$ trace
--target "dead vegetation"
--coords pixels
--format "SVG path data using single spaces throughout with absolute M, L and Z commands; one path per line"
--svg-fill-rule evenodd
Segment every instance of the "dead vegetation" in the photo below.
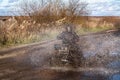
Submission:
M 91 32 L 96 32 L 112 28 L 115 26 L 119 26 L 118 24 L 114 25 L 112 22 L 111 24 L 108 18 L 107 19 L 107 20 L 103 18 L 101 19 L 93 17 L 95 18 L 91 18 L 86 15 L 90 12 L 86 9 L 87 3 L 83 2 L 82 2 L 79 0 L 69 0 L 67 4 L 60 0 L 42 0 L 39 2 L 34 1 L 33 3 L 29 3 L 27 2 L 28 0 L 24 1 L 19 5 L 20 11 L 23 12 L 18 14 L 24 15 L 23 14 L 27 16 L 16 16 L 8 18 L 4 21 L 5 20 L 0 20 L 0 46 L 2 47 L 7 45 L 8 46 L 12 45 L 29 43 L 46 40 L 55 38 L 60 31 L 61 33 L 61 26 L 66 23 L 73 23 L 77 26 L 76 30 L 78 34 L 83 34 Z
M 66 4 L 64 1 L 60 0 L 42 0 L 38 1 L 36 0 L 31 2 L 29 0 L 23 1 L 18 5 L 19 9 L 20 15 L 26 15 L 21 17 L 23 18 L 17 17 L 9 18 L 8 20 L 4 21 L 0 21 L 0 46 L 5 45 L 18 44 L 25 43 L 29 43 L 43 40 L 50 39 L 54 37 L 60 32 L 59 24 L 60 25 L 61 25 L 67 22 L 74 22 L 71 20 L 73 20 L 77 17 L 75 16 L 85 15 L 85 11 L 87 14 L 87 12 L 86 8 L 87 4 L 78 0 L 69 0 L 68 3 L 70 4 Z
M 57 30 L 52 28 L 53 27 L 49 28 L 47 27 L 51 27 L 49 26 L 51 25 L 45 24 L 42 25 L 37 23 L 37 25 L 35 21 L 34 22 L 30 22 L 26 20 L 24 20 L 20 25 L 14 17 L 12 18 L 11 18 L 6 21 L 0 21 L 0 46 L 3 47 L 4 45 L 11 46 L 9 45 L 19 44 L 30 43 L 40 41 L 42 40 L 43 42 L 43 40 L 52 39 L 58 34 L 58 31 Z M 54 32 L 51 32 L 52 29 Z
M 54 22 L 60 19 L 67 18 L 65 19 L 69 22 L 74 22 L 74 20 L 78 17 L 76 16 L 81 16 L 85 15 L 84 16 L 88 14 L 88 11 L 86 7 L 87 7 L 87 3 L 85 2 L 80 1 L 82 0 L 68 0 L 68 3 L 64 2 L 66 1 L 58 0 L 45 0 L 30 2 L 28 4 L 28 0 L 25 1 L 24 1 L 19 5 L 20 9 L 23 12 L 19 14 L 25 14 L 29 16 L 31 20 L 33 20 L 39 23 L 49 23 Z
M 5 21 L 0 21 L 0 46 L 2 47 L 7 45 L 8 46 L 16 44 L 22 44 L 35 42 L 40 41 L 51 39 L 55 38 L 61 31 L 61 28 L 64 23 L 65 21 L 66 23 L 66 18 L 60 19 L 52 23 L 37 23 L 36 21 L 26 20 L 23 19 L 23 21 L 22 21 L 22 17 L 18 19 L 15 18 L 17 17 L 12 17 Z M 78 24 L 77 22 L 76 27 L 77 25 L 76 30 L 79 35 L 82 34 L 83 34 L 91 32 L 96 32 L 112 28 L 114 27 L 110 26 L 105 27 L 107 26 L 93 27 L 89 27 L 86 25 L 80 23 Z M 21 22 L 19 21 L 20 19 L 21 21 Z

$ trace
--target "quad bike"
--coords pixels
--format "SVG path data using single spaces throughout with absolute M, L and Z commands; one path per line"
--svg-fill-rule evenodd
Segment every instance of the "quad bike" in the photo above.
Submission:
M 55 55 L 51 58 L 51 65 L 54 66 L 67 66 L 78 67 L 79 66 L 81 61 L 80 60 L 81 56 L 77 54 L 79 54 L 79 52 L 77 46 L 65 44 L 55 44 L 54 47 L 55 51 Z

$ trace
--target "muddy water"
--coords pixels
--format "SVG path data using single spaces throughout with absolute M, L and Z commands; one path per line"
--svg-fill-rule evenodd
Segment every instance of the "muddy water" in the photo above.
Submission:
M 0 80 L 120 80 L 120 73 L 119 69 L 114 69 L 110 68 L 111 66 L 115 66 L 118 65 L 118 61 L 116 64 L 116 61 L 114 62 L 109 63 L 108 65 L 109 69 L 107 68 L 73 68 L 65 67 L 67 68 L 63 67 L 47 67 L 49 68 L 43 67 L 34 67 L 27 64 L 15 62 L 13 59 L 14 58 L 8 58 L 4 59 L 1 59 L 0 62 Z M 112 64 L 114 63 L 114 65 L 111 65 Z M 110 64 L 110 67 L 109 66 Z
M 41 76 L 41 79 L 46 80 L 120 80 L 120 73 L 118 73 L 107 75 L 101 74 L 97 74 L 94 72 L 78 72 L 68 71 L 64 72 L 56 71 L 52 71 L 48 70 L 49 72 L 53 72 L 48 74 L 49 75 L 48 79 L 46 76 Z M 52 75 L 53 74 L 55 75 Z
M 87 63 L 88 68 L 83 67 L 78 69 L 65 68 L 61 67 L 53 67 L 45 68 L 40 66 L 42 66 L 48 62 L 48 58 L 46 58 L 46 56 L 49 57 L 47 50 L 50 54 L 52 51 L 51 47 L 52 45 L 50 44 L 45 46 L 41 46 L 43 47 L 42 49 L 40 46 L 36 46 L 29 49 L 27 51 L 28 54 L 22 55 L 21 58 L 19 54 L 16 58 L 9 58 L 10 56 L 8 55 L 3 58 L 3 55 L 2 58 L 0 60 L 0 80 L 120 80 L 120 54 L 119 56 L 120 50 L 120 37 L 112 36 L 111 34 L 109 35 L 105 34 L 107 35 L 102 35 L 86 36 L 83 38 L 81 38 L 81 41 L 85 41 L 80 43 L 81 44 L 81 48 L 85 57 L 87 62 L 89 61 L 89 63 Z M 36 67 L 32 65 L 38 65 L 41 67 Z M 95 59 L 94 55 L 98 54 L 96 58 Z M 112 55 L 112 57 L 110 56 L 107 55 Z M 43 48 L 45 47 L 47 47 L 47 48 Z M 100 64 L 104 63 L 103 64 L 103 65 Z M 17 55 L 12 55 L 15 56 Z M 90 62 L 90 67 L 89 65 Z M 85 44 L 82 44 L 83 43 Z

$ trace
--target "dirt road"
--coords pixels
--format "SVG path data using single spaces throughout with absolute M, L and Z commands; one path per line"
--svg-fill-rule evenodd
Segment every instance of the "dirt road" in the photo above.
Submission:
M 40 43 L 38 43 L 30 45 L 22 46 L 15 48 L 4 50 L 0 51 L 0 80 L 22 80 L 23 77 L 23 80 L 30 80 L 31 76 L 33 80 L 34 76 L 36 77 L 38 75 L 35 75 L 41 73 L 40 70 L 41 70 L 41 66 L 45 65 L 48 61 L 47 61 L 49 56 L 53 53 L 53 49 L 54 43 L 56 43 L 55 39 L 54 41 L 53 39 L 52 41 Z M 38 65 L 40 69 L 35 70 Z M 37 80 L 40 80 L 40 78 L 38 77 L 39 79 Z M 35 78 L 34 80 L 36 80 Z
M 30 45 L 22 46 L 15 48 L 4 50 L 0 51 L 0 80 L 81 80 L 79 79 L 84 80 L 113 80 L 111 79 L 107 79 L 110 77 L 106 77 L 103 73 L 103 75 L 96 74 L 92 74 L 87 72 L 87 74 L 83 71 L 78 72 L 72 71 L 68 71 L 70 70 L 63 72 L 59 71 L 59 68 L 57 72 L 55 69 L 46 69 L 43 67 L 48 67 L 49 63 L 49 58 L 53 55 L 54 51 L 54 44 L 59 43 L 61 43 L 60 42 L 56 40 L 52 40 L 52 41 L 40 43 L 38 43 Z M 103 55 L 103 53 L 105 54 L 109 54 L 114 56 L 119 55 L 120 45 L 120 39 L 119 35 L 112 33 L 107 33 L 101 34 L 102 33 L 98 34 L 86 35 L 80 37 L 80 42 L 79 42 L 81 50 L 82 50 L 84 55 L 86 58 L 91 57 L 96 54 L 98 53 Z M 102 59 L 99 58 L 100 62 Z M 119 64 L 118 67 L 120 67 Z

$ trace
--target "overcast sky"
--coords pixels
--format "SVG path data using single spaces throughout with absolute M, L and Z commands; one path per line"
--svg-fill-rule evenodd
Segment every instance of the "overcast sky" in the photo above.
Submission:
M 94 16 L 120 16 L 120 0 L 82 0 L 85 1 L 90 5 L 88 5 L 88 9 L 89 9 L 91 14 L 89 15 Z M 11 11 L 13 13 L 14 12 L 15 14 L 16 6 L 15 5 L 19 3 L 21 0 L 0 0 L 0 15 L 10 15 Z

